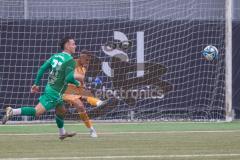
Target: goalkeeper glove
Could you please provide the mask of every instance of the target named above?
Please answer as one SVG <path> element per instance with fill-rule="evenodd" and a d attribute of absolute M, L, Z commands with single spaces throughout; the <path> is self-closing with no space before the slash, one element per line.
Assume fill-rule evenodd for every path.
<path fill-rule="evenodd" d="M 99 88 L 102 84 L 102 80 L 98 77 L 96 77 L 94 81 L 94 84 L 96 88 Z"/>
<path fill-rule="evenodd" d="M 91 84 L 91 86 L 95 88 L 99 88 L 102 84 L 102 80 L 98 77 L 97 76 L 94 80 L 94 77 L 88 77 L 87 80 L 87 82 Z"/>

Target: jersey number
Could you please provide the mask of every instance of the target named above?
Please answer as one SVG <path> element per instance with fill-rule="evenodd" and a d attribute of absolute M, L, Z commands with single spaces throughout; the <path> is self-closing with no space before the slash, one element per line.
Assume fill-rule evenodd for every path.
<path fill-rule="evenodd" d="M 58 73 L 61 67 L 62 63 L 62 62 L 57 61 L 59 60 L 53 59 L 52 70 L 50 73 L 49 79 L 49 83 L 53 84 L 56 80 L 58 76 Z"/>

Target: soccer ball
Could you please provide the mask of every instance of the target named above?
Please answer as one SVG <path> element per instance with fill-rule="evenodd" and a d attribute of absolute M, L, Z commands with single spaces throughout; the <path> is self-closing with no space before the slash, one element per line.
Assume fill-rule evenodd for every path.
<path fill-rule="evenodd" d="M 210 45 L 206 46 L 202 52 L 202 54 L 205 58 L 206 59 L 210 61 L 215 60 L 213 59 L 218 59 L 219 55 L 219 54 L 218 50 L 215 46 Z"/>

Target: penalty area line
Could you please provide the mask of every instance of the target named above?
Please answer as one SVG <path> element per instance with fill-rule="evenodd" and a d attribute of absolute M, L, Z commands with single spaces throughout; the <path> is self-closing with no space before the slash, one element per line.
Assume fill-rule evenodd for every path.
<path fill-rule="evenodd" d="M 132 155 L 126 156 L 98 156 L 74 157 L 44 157 L 26 158 L 0 158 L 0 160 L 58 160 L 83 159 L 124 159 L 129 158 L 127 159 L 144 158 L 183 158 L 200 157 L 227 157 L 240 156 L 240 154 L 230 153 L 228 154 L 200 154 L 190 155 L 192 154 L 186 155 L 188 154 L 184 155 Z"/>

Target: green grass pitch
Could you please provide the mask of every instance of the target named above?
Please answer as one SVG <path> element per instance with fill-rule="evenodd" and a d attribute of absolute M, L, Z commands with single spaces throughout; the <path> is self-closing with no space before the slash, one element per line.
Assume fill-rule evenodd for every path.
<path fill-rule="evenodd" d="M 0 125 L 0 160 L 6 159 L 11 160 L 15 159 L 24 160 L 71 159 L 99 159 L 103 160 L 107 159 L 142 160 L 153 160 L 157 159 L 164 160 L 240 160 L 240 122 L 236 121 L 231 123 L 219 122 L 156 122 L 132 123 L 94 123 L 96 129 L 98 133 L 99 137 L 95 139 L 90 138 L 88 131 L 83 124 L 77 123 L 65 124 L 66 131 L 75 131 L 78 133 L 75 137 L 66 139 L 61 142 L 58 138 L 58 130 L 55 124 L 42 124 L 20 125 Z"/>

